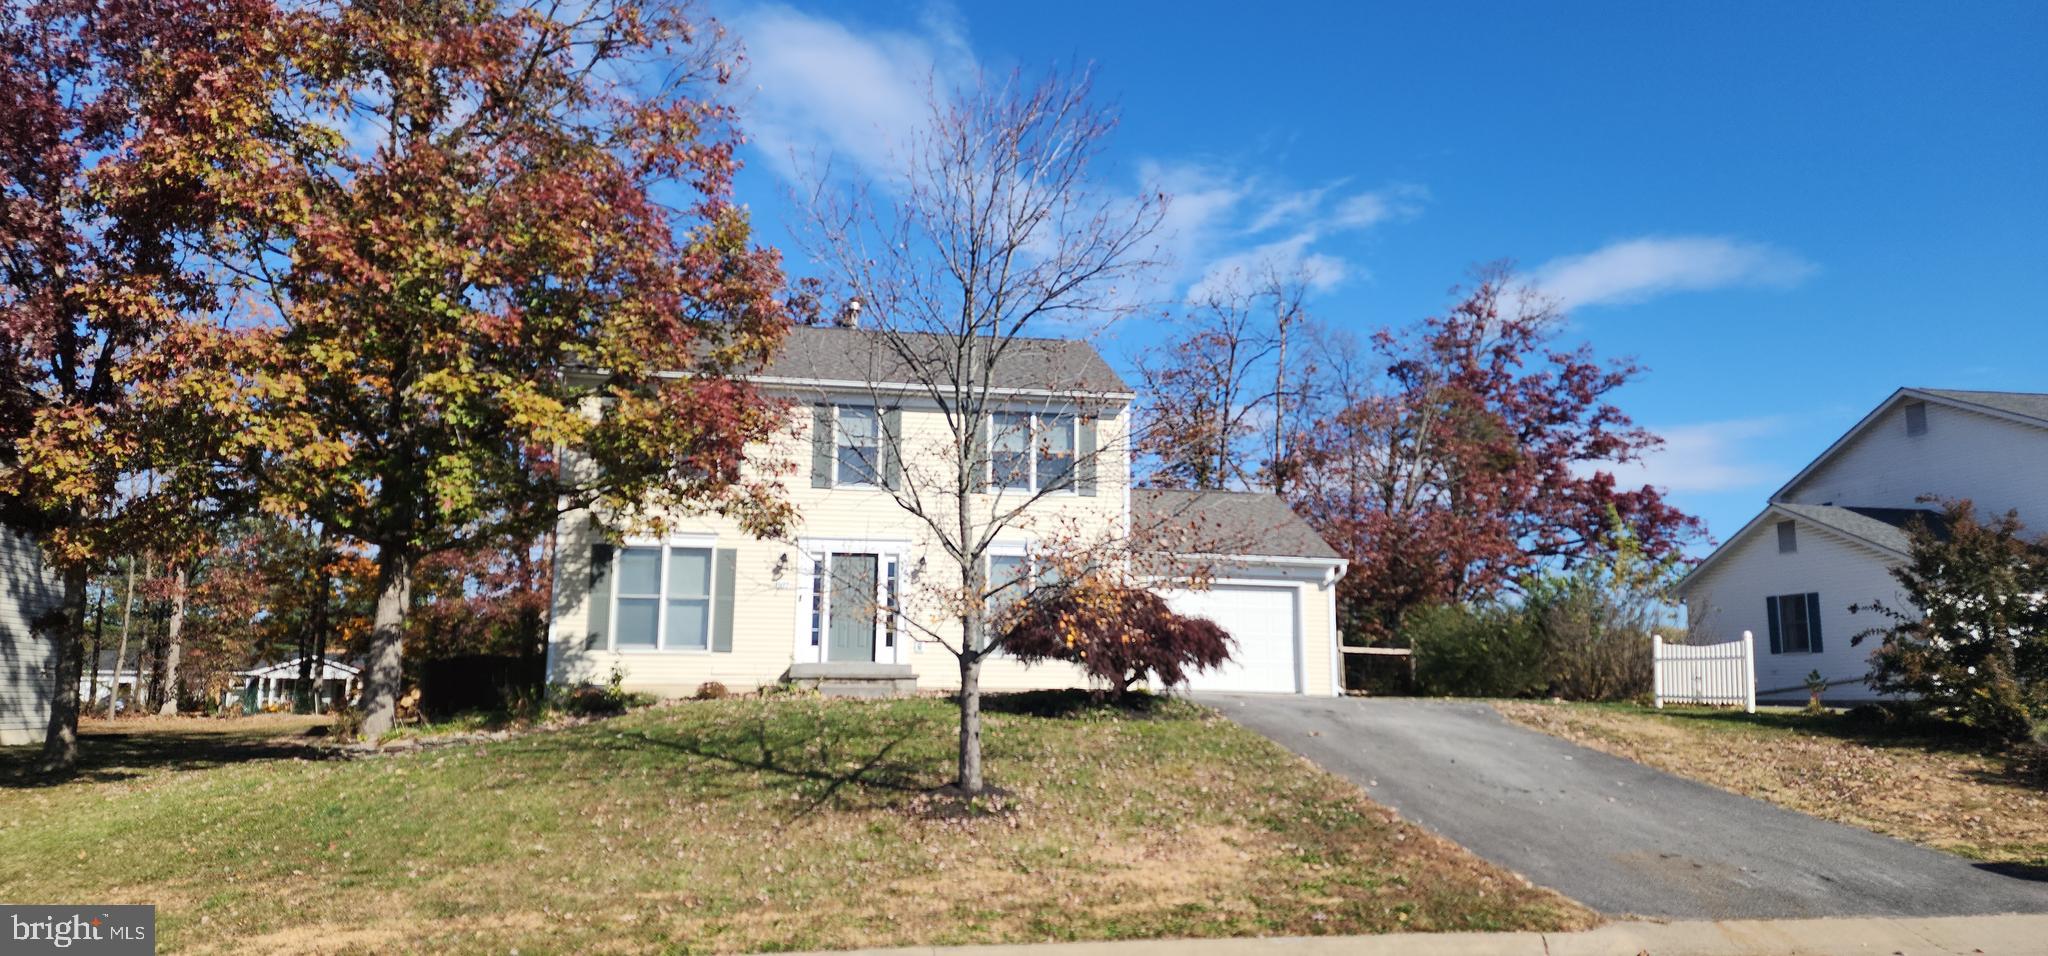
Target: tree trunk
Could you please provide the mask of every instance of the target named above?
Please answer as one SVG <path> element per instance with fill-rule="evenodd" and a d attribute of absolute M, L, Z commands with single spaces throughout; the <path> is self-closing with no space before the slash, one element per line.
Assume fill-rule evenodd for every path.
<path fill-rule="evenodd" d="M 308 687 L 307 680 L 311 680 L 307 713 L 321 713 L 320 695 L 325 683 L 324 672 L 328 606 L 331 584 L 328 572 L 327 554 L 324 545 L 318 553 L 313 602 L 309 615 L 301 661 L 301 688 Z"/>
<path fill-rule="evenodd" d="M 136 580 L 134 559 L 132 555 L 127 559 L 126 590 L 119 643 L 113 672 L 109 703 L 109 717 L 115 716 L 120 692 L 121 677 L 129 644 L 132 618 L 135 602 L 135 592 Z M 139 687 L 140 681 L 138 665 L 137 682 Z"/>
<path fill-rule="evenodd" d="M 158 712 L 160 716 L 176 716 L 180 702 L 178 670 L 181 662 L 183 629 L 186 613 L 187 570 L 182 565 L 174 572 L 172 600 L 163 657 L 163 696 Z"/>
<path fill-rule="evenodd" d="M 75 772 L 78 758 L 79 683 L 82 677 L 84 619 L 88 572 L 79 568 L 65 571 L 63 578 L 63 596 L 58 619 L 51 633 L 54 653 L 54 684 L 41 764 L 44 774 L 67 775 Z"/>
<path fill-rule="evenodd" d="M 139 656 L 138 663 L 136 713 L 141 714 L 153 711 L 160 700 L 161 689 L 164 607 L 153 602 L 147 613 L 147 631 L 144 638 L 143 651 L 149 666 L 142 667 L 144 658 Z"/>
<path fill-rule="evenodd" d="M 1272 443 L 1271 479 L 1273 494 L 1283 496 L 1285 488 L 1284 437 L 1287 393 L 1286 388 L 1286 363 L 1289 317 L 1283 316 L 1278 320 L 1274 396 L 1275 404 Z"/>
<path fill-rule="evenodd" d="M 374 740 L 393 728 L 396 718 L 396 706 L 402 680 L 403 631 L 409 602 L 410 559 L 386 547 L 379 551 L 379 594 L 375 605 L 370 648 L 362 695 L 363 720 L 362 733 L 366 740 Z"/>
<path fill-rule="evenodd" d="M 981 701 L 978 681 L 982 662 L 978 652 L 962 654 L 960 661 L 961 682 L 959 708 L 960 715 L 957 789 L 964 794 L 973 795 L 981 793 L 984 788 L 984 781 L 981 740 Z"/>
<path fill-rule="evenodd" d="M 522 660 L 522 686 L 527 700 L 537 707 L 545 697 L 547 646 L 540 607 L 530 595 L 519 616 L 518 629 Z M 521 580 L 529 591 L 542 590 L 551 604 L 551 588 L 535 578 L 536 572 L 530 548 L 524 548 L 518 560 Z M 543 556 L 552 559 L 555 534 L 550 530 L 543 542 Z M 553 564 L 550 560 L 542 563 L 551 570 Z"/>
<path fill-rule="evenodd" d="M 95 709 L 100 681 L 99 664 L 103 649 L 104 627 L 104 616 L 106 600 L 105 589 L 101 589 L 95 599 L 93 640 L 88 658 L 91 676 L 82 706 L 89 713 Z"/>

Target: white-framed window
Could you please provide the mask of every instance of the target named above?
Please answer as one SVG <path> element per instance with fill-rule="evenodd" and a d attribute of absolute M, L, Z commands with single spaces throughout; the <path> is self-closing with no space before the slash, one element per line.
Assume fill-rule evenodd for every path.
<path fill-rule="evenodd" d="M 713 551 L 710 547 L 665 545 L 629 546 L 619 550 L 615 567 L 611 636 L 614 651 L 709 651 L 712 627 Z"/>
<path fill-rule="evenodd" d="M 1028 593 L 1030 586 L 1030 569 L 1028 559 L 1023 552 L 991 553 L 988 558 L 988 581 L 990 596 L 987 603 L 989 619 L 1000 620 L 1005 613 Z"/>
<path fill-rule="evenodd" d="M 995 412 L 990 417 L 990 484 L 996 489 L 1050 491 L 1055 490 L 1074 491 L 1074 474 L 1079 445 L 1078 436 L 1079 420 L 1071 414 L 1014 412 Z"/>
<path fill-rule="evenodd" d="M 881 466 L 882 444 L 880 415 L 875 408 L 858 406 L 837 406 L 837 426 L 834 431 L 835 485 L 880 486 L 882 482 Z"/>

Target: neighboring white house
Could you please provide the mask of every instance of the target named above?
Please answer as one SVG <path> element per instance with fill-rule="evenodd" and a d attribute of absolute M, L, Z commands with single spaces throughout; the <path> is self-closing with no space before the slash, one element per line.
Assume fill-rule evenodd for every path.
<path fill-rule="evenodd" d="M 549 639 L 551 680 L 603 682 L 616 667 L 628 689 L 680 697 L 713 680 L 738 690 L 803 676 L 866 675 L 932 690 L 958 687 L 957 662 L 942 646 L 920 639 L 919 624 L 945 633 L 946 615 L 912 599 L 950 565 L 927 527 L 895 504 L 889 488 L 929 489 L 936 498 L 960 483 L 947 458 L 924 454 L 951 435 L 925 383 L 905 380 L 872 333 L 854 328 L 798 328 L 756 382 L 792 403 L 786 438 L 750 449 L 748 467 L 758 474 L 778 470 L 798 523 L 783 540 L 758 540 L 724 517 L 679 516 L 666 538 L 629 538 L 616 547 L 600 538 L 588 513 L 567 514 L 561 523 Z M 1322 695 L 1341 693 L 1333 588 L 1346 563 L 1277 498 L 1262 494 L 1163 492 L 1131 489 L 1130 406 L 1135 394 L 1085 341 L 1017 340 L 993 370 L 991 394 L 1004 408 L 986 428 L 987 473 L 973 478 L 972 506 L 989 515 L 1047 488 L 990 550 L 990 580 L 1031 579 L 1035 553 L 1080 534 L 1129 538 L 1134 527 L 1177 521 L 1222 544 L 1199 556 L 1213 577 L 1207 589 L 1164 588 L 1172 607 L 1218 621 L 1239 645 L 1232 664 L 1192 682 L 1195 688 Z M 993 690 L 1086 686 L 1084 674 L 1068 663 L 1028 665 L 999 655 L 985 662 L 980 685 Z M 893 608 L 913 624 L 896 627 Z"/>
<path fill-rule="evenodd" d="M 302 657 L 258 666 L 237 672 L 234 686 L 223 692 L 221 702 L 224 707 L 239 701 L 244 713 L 260 713 L 275 706 L 289 707 L 296 699 Z M 312 679 L 318 696 L 314 708 L 320 712 L 332 708 L 336 703 L 353 699 L 360 687 L 360 667 L 330 658 L 320 658 L 320 674 Z"/>
<path fill-rule="evenodd" d="M 53 642 L 35 632 L 34 623 L 61 603 L 62 585 L 58 575 L 46 565 L 41 549 L 33 540 L 0 528 L 0 745 L 26 744 L 42 740 L 48 725 L 55 670 Z"/>
<path fill-rule="evenodd" d="M 2048 531 L 2048 394 L 1903 388 L 1894 393 L 1771 496 L 1765 509 L 1688 574 L 1679 586 L 1693 631 L 1711 642 L 1738 639 L 1745 629 L 1756 634 L 1756 683 L 1762 699 L 1805 700 L 1804 679 L 1815 670 L 1833 685 L 1825 696 L 1833 702 L 1877 697 L 1865 681 L 1875 637 L 1853 647 L 1850 639 L 1885 622 L 1872 612 L 1852 613 L 1849 608 L 1879 601 L 1896 606 L 1904 599 L 1889 572 L 1907 558 L 1909 521 L 1926 521 L 1939 532 L 1939 504 L 1921 499 L 1971 499 L 1981 516 L 2013 511 L 2035 531 Z"/>

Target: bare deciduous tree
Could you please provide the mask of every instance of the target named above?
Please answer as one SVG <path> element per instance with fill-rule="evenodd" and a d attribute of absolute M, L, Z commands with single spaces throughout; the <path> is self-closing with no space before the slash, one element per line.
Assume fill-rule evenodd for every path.
<path fill-rule="evenodd" d="M 1081 425 L 1128 400 L 1084 375 L 1048 381 L 1069 371 L 1052 354 L 1059 344 L 1030 337 L 1033 332 L 1100 328 L 1130 311 L 1136 281 L 1150 265 L 1147 242 L 1159 222 L 1165 198 L 1100 190 L 1088 174 L 1115 119 L 1092 101 L 1086 71 L 1073 75 L 981 77 L 961 89 L 933 89 L 928 124 L 908 134 L 886 174 L 862 177 L 815 176 L 809 194 L 809 253 L 829 271 L 831 289 L 858 307 L 875 382 L 913 383 L 908 392 L 872 396 L 876 408 L 910 404 L 930 426 L 902 428 L 884 414 L 877 423 L 878 469 L 901 469 L 885 486 L 893 505 L 912 516 L 949 573 L 924 573 L 927 595 L 946 604 L 946 630 L 920 634 L 956 656 L 961 684 L 957 789 L 969 795 L 983 791 L 979 682 L 984 660 L 997 650 L 989 601 L 1007 582 L 991 582 L 988 564 L 996 538 L 1030 523 L 1047 497 L 1078 491 L 1123 436 Z M 901 613 L 895 619 L 916 626 L 921 615 Z M 1029 383 L 1015 378 L 1023 368 L 1033 369 Z M 1122 527 L 1088 529 L 1123 535 Z"/>
<path fill-rule="evenodd" d="M 1178 321 L 1185 334 L 1139 358 L 1146 403 L 1138 450 L 1151 461 L 1149 481 L 1156 485 L 1209 489 L 1242 488 L 1262 483 L 1277 494 L 1286 491 L 1288 414 L 1304 407 L 1304 384 L 1315 374 L 1314 361 L 1300 346 L 1303 335 L 1316 332 L 1305 303 L 1310 284 L 1309 274 L 1268 265 L 1251 275 L 1235 271 L 1206 284 Z"/>

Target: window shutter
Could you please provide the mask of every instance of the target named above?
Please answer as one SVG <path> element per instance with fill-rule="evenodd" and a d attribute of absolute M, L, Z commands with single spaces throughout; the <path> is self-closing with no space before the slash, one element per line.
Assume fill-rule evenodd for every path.
<path fill-rule="evenodd" d="M 583 646 L 585 650 L 600 650 L 607 647 L 611 591 L 611 578 L 614 550 L 611 544 L 597 544 L 592 546 L 589 584 L 587 594 L 587 632 Z"/>
<path fill-rule="evenodd" d="M 899 448 L 902 431 L 902 413 L 900 408 L 885 409 L 882 415 L 881 450 L 884 487 L 892 491 L 900 489 L 902 465 Z"/>
<path fill-rule="evenodd" d="M 1780 654 L 1781 641 L 1779 615 L 1779 597 L 1771 596 L 1766 599 L 1768 620 L 1769 652 L 1774 655 Z"/>
<path fill-rule="evenodd" d="M 833 422 L 833 406 L 819 403 L 813 407 L 812 438 L 811 486 L 815 488 L 828 488 L 832 486 L 832 474 L 834 445 Z"/>
<path fill-rule="evenodd" d="M 972 446 L 972 466 L 974 473 L 971 477 L 969 485 L 973 490 L 979 492 L 987 490 L 990 465 L 989 432 L 989 414 L 985 410 L 975 418 Z"/>
<path fill-rule="evenodd" d="M 1097 492 L 1097 420 L 1092 416 L 1078 419 L 1077 459 L 1075 488 L 1079 495 L 1094 496 Z"/>
<path fill-rule="evenodd" d="M 1808 626 L 1809 648 L 1812 653 L 1819 653 L 1823 650 L 1821 629 L 1819 595 L 1815 592 L 1810 592 L 1805 595 L 1805 607 Z"/>
<path fill-rule="evenodd" d="M 714 580 L 712 652 L 732 652 L 735 582 L 737 567 L 737 550 L 730 548 L 715 549 L 713 574 Z"/>

